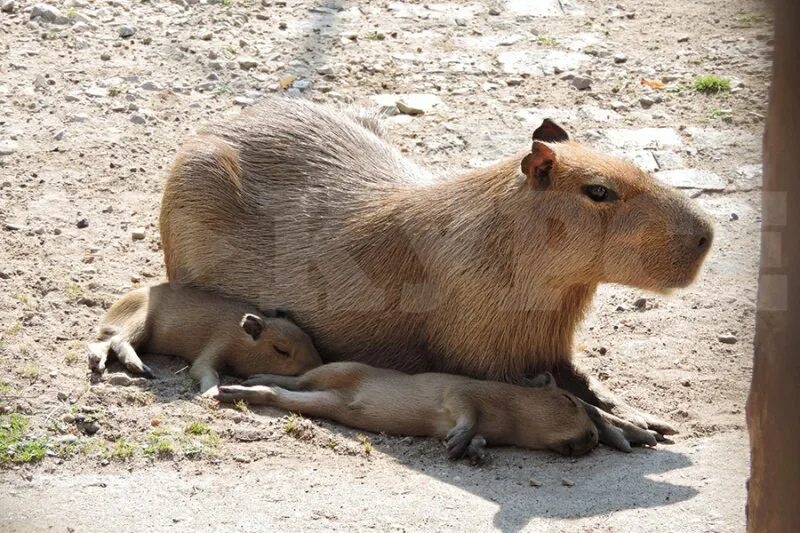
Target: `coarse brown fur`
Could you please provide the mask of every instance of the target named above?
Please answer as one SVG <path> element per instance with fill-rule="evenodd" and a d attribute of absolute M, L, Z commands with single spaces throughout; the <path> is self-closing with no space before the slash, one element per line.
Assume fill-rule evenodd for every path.
<path fill-rule="evenodd" d="M 265 372 L 287 375 L 300 374 L 322 363 L 310 338 L 297 326 L 289 320 L 274 313 L 265 314 L 245 303 L 187 287 L 174 288 L 165 283 L 151 287 L 137 289 L 122 296 L 102 317 L 97 340 L 89 345 L 89 364 L 93 370 L 103 373 L 109 352 L 113 352 L 129 371 L 152 377 L 152 372 L 140 359 L 136 350 L 177 356 L 191 362 L 190 375 L 200 383 L 201 393 L 206 393 L 218 384 L 218 371 L 225 370 L 242 377 Z"/>
<path fill-rule="evenodd" d="M 286 305 L 317 344 L 324 361 L 353 360 L 413 373 L 435 371 L 517 383 L 542 370 L 558 371 L 557 379 L 585 388 L 595 383 L 569 373 L 574 333 L 600 282 L 616 282 L 658 291 L 688 285 L 696 275 L 713 238 L 708 218 L 685 195 L 664 185 L 630 163 L 572 142 L 560 128 L 547 120 L 535 133 L 532 147 L 492 166 L 460 174 L 435 177 L 400 154 L 365 117 L 300 100 L 273 98 L 247 113 L 207 128 L 182 149 L 170 171 L 164 190 L 160 224 L 168 276 L 172 283 L 194 285 L 241 298 L 261 306 Z M 587 196 L 586 186 L 604 185 L 613 192 L 613 201 L 595 202 Z M 600 396 L 569 389 L 590 402 Z M 613 406 L 608 393 L 601 405 Z"/>
<path fill-rule="evenodd" d="M 352 362 L 339 362 L 320 366 L 298 377 L 267 375 L 253 376 L 240 386 L 221 387 L 216 397 L 223 401 L 245 400 L 253 404 L 269 405 L 307 415 L 329 418 L 352 427 L 369 431 L 405 435 L 438 437 L 445 440 L 451 459 L 468 455 L 475 459 L 482 459 L 484 444 L 516 446 L 533 449 L 548 449 L 567 455 L 579 455 L 590 451 L 598 442 L 597 430 L 584 409 L 575 397 L 555 386 L 552 376 L 545 374 L 542 387 L 522 387 L 499 382 L 478 380 L 450 374 L 430 373 L 411 375 Z"/>

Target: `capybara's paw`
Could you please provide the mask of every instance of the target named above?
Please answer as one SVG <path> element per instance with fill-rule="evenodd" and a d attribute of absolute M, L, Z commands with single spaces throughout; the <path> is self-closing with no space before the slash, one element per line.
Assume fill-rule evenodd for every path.
<path fill-rule="evenodd" d="M 87 347 L 87 358 L 89 369 L 93 372 L 101 374 L 104 372 L 106 367 L 107 351 L 103 349 L 103 343 L 90 343 Z"/>
<path fill-rule="evenodd" d="M 616 416 L 642 429 L 650 430 L 656 433 L 657 440 L 664 441 L 664 435 L 672 435 L 677 433 L 676 429 L 668 423 L 655 416 L 637 410 L 625 405 L 613 408 L 612 413 Z"/>
<path fill-rule="evenodd" d="M 487 460 L 486 441 L 484 437 L 477 434 L 471 441 L 466 451 L 466 456 L 470 459 L 473 464 L 481 464 Z"/>
<path fill-rule="evenodd" d="M 599 441 L 609 446 L 624 452 L 630 452 L 633 446 L 641 445 L 656 446 L 657 442 L 657 432 L 642 428 L 602 410 L 591 404 L 581 401 L 591 419 L 594 423 L 599 435 Z"/>
<path fill-rule="evenodd" d="M 252 386 L 252 387 L 237 385 L 231 385 L 229 386 L 219 386 L 218 391 L 214 398 L 222 402 L 231 403 L 242 400 L 254 405 L 263 405 L 271 403 L 275 396 L 275 392 L 272 388 L 265 386 Z"/>
<path fill-rule="evenodd" d="M 456 426 L 449 431 L 444 441 L 448 455 L 450 459 L 459 459 L 465 455 L 474 435 L 474 430 L 460 426 Z"/>

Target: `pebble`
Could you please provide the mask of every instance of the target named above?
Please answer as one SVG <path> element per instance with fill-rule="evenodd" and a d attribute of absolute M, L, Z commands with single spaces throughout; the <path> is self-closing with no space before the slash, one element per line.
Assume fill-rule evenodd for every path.
<path fill-rule="evenodd" d="M 613 55 L 613 60 L 615 64 L 621 64 L 626 63 L 628 59 L 626 55 L 621 53 Z"/>
<path fill-rule="evenodd" d="M 130 386 L 134 381 L 128 376 L 124 374 L 113 374 L 108 379 L 108 383 L 112 385 L 119 386 Z"/>
<path fill-rule="evenodd" d="M 719 342 L 723 343 L 724 344 L 734 344 L 738 342 L 738 338 L 735 336 L 731 334 L 726 334 L 728 335 L 719 335 L 718 338 Z"/>
<path fill-rule="evenodd" d="M 729 217 L 730 222 L 731 221 L 735 221 L 739 219 L 739 217 L 737 213 L 731 213 Z"/>
<path fill-rule="evenodd" d="M 401 113 L 409 115 L 419 115 L 431 111 L 442 104 L 441 100 L 438 96 L 430 94 L 408 94 L 397 100 L 396 104 L 397 108 Z"/>
<path fill-rule="evenodd" d="M 68 17 L 64 16 L 58 8 L 44 3 L 40 3 L 33 6 L 30 11 L 30 18 L 33 19 L 39 17 L 44 21 L 56 24 L 67 24 L 69 21 Z"/>
<path fill-rule="evenodd" d="M 83 218 L 79 220 L 78 220 L 76 224 L 76 225 L 80 230 L 89 226 L 89 222 L 87 218 Z"/>
<path fill-rule="evenodd" d="M 238 64 L 240 69 L 245 70 L 250 70 L 258 66 L 259 63 L 257 59 L 252 57 L 243 57 L 238 60 Z"/>
<path fill-rule="evenodd" d="M 66 393 L 62 391 L 61 391 L 57 393 L 57 399 L 60 401 L 65 401 L 68 399 L 69 395 Z"/>
<path fill-rule="evenodd" d="M 138 113 L 132 113 L 129 119 L 132 123 L 137 124 L 145 124 L 146 122 L 146 118 L 142 115 Z"/>
<path fill-rule="evenodd" d="M 127 38 L 132 36 L 136 33 L 136 29 L 134 26 L 127 24 L 123 24 L 118 27 L 118 35 L 122 38 Z"/>
<path fill-rule="evenodd" d="M 542 483 L 536 479 L 534 478 L 530 478 L 529 481 L 529 485 L 533 487 L 541 487 L 542 485 Z"/>
<path fill-rule="evenodd" d="M 681 384 L 685 387 L 689 387 L 691 386 L 691 382 L 689 379 L 685 379 L 681 381 Z"/>
<path fill-rule="evenodd" d="M 74 435 L 64 435 L 56 438 L 55 441 L 58 444 L 73 444 L 78 442 L 78 437 Z"/>
<path fill-rule="evenodd" d="M 642 96 L 639 100 L 639 102 L 642 108 L 647 109 L 651 108 L 655 103 L 655 101 L 649 97 L 645 96 Z"/>
<path fill-rule="evenodd" d="M 571 480 L 567 478 L 562 478 L 561 480 L 561 484 L 564 486 L 570 487 L 574 486 L 575 483 Z"/>
<path fill-rule="evenodd" d="M 592 81 L 590 78 L 582 76 L 574 76 L 571 81 L 572 85 L 579 90 L 586 90 L 591 87 Z"/>
<path fill-rule="evenodd" d="M 10 13 L 14 12 L 16 8 L 16 4 L 15 0 L 4 0 L 0 5 L 0 11 L 4 12 L 5 13 Z"/>
<path fill-rule="evenodd" d="M 295 80 L 292 85 L 295 88 L 301 91 L 303 91 L 308 90 L 311 86 L 311 82 L 308 80 Z"/>
<path fill-rule="evenodd" d="M 162 90 L 162 86 L 156 82 L 154 81 L 148 80 L 150 81 L 146 81 L 140 85 L 140 88 L 144 90 L 153 91 L 158 91 Z"/>
<path fill-rule="evenodd" d="M 243 96 L 239 96 L 234 98 L 234 104 L 244 107 L 252 105 L 255 101 L 254 99 Z"/>
<path fill-rule="evenodd" d="M 109 53 L 105 52 L 104 52 L 100 54 L 100 59 L 104 61 L 107 61 L 111 59 L 111 55 Z"/>
<path fill-rule="evenodd" d="M 645 298 L 639 298 L 634 302 L 634 306 L 638 309 L 643 310 L 641 309 L 645 309 L 647 303 L 647 299 Z"/>
<path fill-rule="evenodd" d="M 131 238 L 134 240 L 142 240 L 144 239 L 146 235 L 145 228 L 141 227 L 136 227 L 138 228 L 134 228 L 131 232 Z"/>
<path fill-rule="evenodd" d="M 500 10 L 495 7 L 493 7 L 489 9 L 488 14 L 491 16 L 498 16 L 501 14 Z"/>
<path fill-rule="evenodd" d="M 9 140 L 0 140 L 0 156 L 11 155 L 17 151 L 18 145 L 15 141 Z"/>
<path fill-rule="evenodd" d="M 93 421 L 85 421 L 78 423 L 78 429 L 85 434 L 89 436 L 96 434 L 100 430 L 100 426 L 97 422 L 92 420 Z"/>
<path fill-rule="evenodd" d="M 680 43 L 688 42 L 690 38 L 689 35 L 682 35 L 678 37 L 677 42 Z"/>
<path fill-rule="evenodd" d="M 60 130 L 54 134 L 54 139 L 58 141 L 63 140 L 64 136 L 65 138 L 65 133 L 66 133 L 64 129 L 62 129 Z"/>

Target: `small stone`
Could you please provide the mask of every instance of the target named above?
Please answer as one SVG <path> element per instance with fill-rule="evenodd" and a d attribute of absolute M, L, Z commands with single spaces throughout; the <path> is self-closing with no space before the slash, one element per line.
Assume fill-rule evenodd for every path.
<path fill-rule="evenodd" d="M 626 63 L 628 59 L 626 55 L 621 53 L 620 53 L 613 55 L 613 60 L 615 64 L 621 64 Z"/>
<path fill-rule="evenodd" d="M 85 434 L 89 436 L 96 434 L 101 428 L 100 425 L 95 421 L 92 420 L 88 421 L 83 421 L 78 423 L 78 429 Z"/>
<path fill-rule="evenodd" d="M 639 99 L 639 102 L 642 108 L 647 109 L 648 109 L 654 105 L 655 101 L 647 96 L 644 96 Z"/>
<path fill-rule="evenodd" d="M 134 26 L 127 24 L 123 24 L 118 27 L 118 35 L 122 38 L 127 38 L 132 36 L 136 33 L 136 29 Z"/>
<path fill-rule="evenodd" d="M 498 16 L 501 14 L 500 10 L 495 7 L 493 7 L 489 9 L 488 14 L 491 16 Z"/>
<path fill-rule="evenodd" d="M 641 309 L 645 309 L 647 303 L 647 299 L 645 298 L 639 298 L 634 302 L 634 306 L 638 309 L 643 310 Z"/>
<path fill-rule="evenodd" d="M 396 104 L 397 108 L 401 113 L 409 115 L 419 115 L 431 111 L 442 104 L 441 100 L 438 96 L 429 94 L 408 94 L 397 100 Z"/>
<path fill-rule="evenodd" d="M 0 156 L 4 156 L 14 154 L 17 150 L 18 144 L 12 140 L 0 140 Z"/>
<path fill-rule="evenodd" d="M 63 435 L 55 439 L 56 444 L 73 444 L 78 442 L 78 437 L 74 435 Z"/>
<path fill-rule="evenodd" d="M 107 52 L 103 52 L 100 56 L 100 59 L 104 61 L 107 61 L 111 59 L 111 55 Z"/>
<path fill-rule="evenodd" d="M 131 236 L 133 240 L 142 240 L 144 239 L 146 235 L 145 228 L 141 227 L 136 227 L 138 228 L 134 228 L 131 232 Z"/>
<path fill-rule="evenodd" d="M 281 30 L 286 30 L 288 26 L 286 22 L 279 22 L 278 27 Z"/>
<path fill-rule="evenodd" d="M 214 35 L 210 32 L 206 33 L 201 36 L 201 40 L 208 41 L 212 40 L 213 36 Z"/>
<path fill-rule="evenodd" d="M 152 43 L 152 37 L 148 36 L 149 37 L 146 37 L 142 40 L 143 44 L 148 45 Z"/>
<path fill-rule="evenodd" d="M 243 96 L 238 96 L 234 98 L 234 104 L 244 107 L 246 107 L 254 104 L 255 100 L 254 99 Z"/>
<path fill-rule="evenodd" d="M 100 461 L 100 465 L 102 466 L 106 466 L 110 464 L 110 461 L 108 459 L 104 459 Z"/>
<path fill-rule="evenodd" d="M 4 0 L 0 5 L 0 11 L 4 12 L 5 13 L 12 13 L 14 12 L 16 8 L 16 4 L 15 0 Z"/>
<path fill-rule="evenodd" d="M 718 337 L 718 341 L 724 344 L 734 344 L 738 342 L 738 338 L 735 336 L 731 334 L 726 334 L 728 335 L 719 335 Z"/>
<path fill-rule="evenodd" d="M 586 90 L 591 87 L 592 81 L 590 78 L 582 76 L 574 76 L 571 81 L 571 83 L 576 89 L 581 90 Z"/>
<path fill-rule="evenodd" d="M 140 87 L 141 89 L 151 91 L 158 91 L 162 90 L 162 86 L 156 82 L 150 80 L 141 84 Z"/>
<path fill-rule="evenodd" d="M 65 401 L 68 399 L 69 395 L 66 393 L 62 391 L 59 391 L 57 394 L 57 399 L 60 401 Z"/>
<path fill-rule="evenodd" d="M 607 348 L 605 347 L 599 347 L 598 349 L 598 353 L 601 355 L 606 355 L 607 353 Z"/>
<path fill-rule="evenodd" d="M 574 486 L 575 483 L 571 480 L 567 478 L 562 478 L 561 480 L 561 484 L 564 486 L 570 487 Z"/>
<path fill-rule="evenodd" d="M 128 376 L 124 374 L 114 374 L 108 378 L 108 383 L 112 385 L 119 386 L 130 386 L 134 381 Z"/>
<path fill-rule="evenodd" d="M 305 91 L 308 90 L 311 86 L 311 82 L 308 80 L 295 80 L 291 86 L 301 91 Z"/>
<path fill-rule="evenodd" d="M 686 387 L 690 387 L 691 385 L 691 381 L 688 379 L 683 379 L 681 382 L 682 386 Z"/>
<path fill-rule="evenodd" d="M 690 36 L 688 35 L 682 35 L 678 37 L 677 42 L 680 43 L 688 42 L 690 38 Z"/>
<path fill-rule="evenodd" d="M 238 61 L 239 68 L 243 70 L 250 70 L 258 66 L 259 63 L 257 59 L 252 57 L 241 57 Z"/>
<path fill-rule="evenodd" d="M 534 478 L 530 478 L 529 481 L 529 486 L 536 487 L 541 487 L 542 485 L 542 483 L 536 479 Z"/>
<path fill-rule="evenodd" d="M 58 141 L 63 140 L 63 139 L 65 135 L 65 130 L 61 129 L 56 133 L 54 135 L 54 139 Z"/>
<path fill-rule="evenodd" d="M 739 219 L 739 217 L 737 213 L 731 213 L 729 219 L 731 221 L 735 221 Z"/>
<path fill-rule="evenodd" d="M 79 220 L 78 220 L 76 224 L 76 225 L 80 230 L 89 226 L 89 222 L 87 218 L 83 218 Z"/>
<path fill-rule="evenodd" d="M 468 23 L 467 19 L 460 17 L 456 17 L 455 20 L 456 25 L 460 27 L 466 27 Z"/>
<path fill-rule="evenodd" d="M 132 123 L 137 124 L 145 124 L 146 122 L 146 118 L 142 115 L 138 113 L 132 113 L 129 119 Z"/>

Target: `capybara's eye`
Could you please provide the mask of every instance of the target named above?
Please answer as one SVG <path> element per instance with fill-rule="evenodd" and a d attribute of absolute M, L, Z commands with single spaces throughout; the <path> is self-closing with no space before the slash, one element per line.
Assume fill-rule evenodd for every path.
<path fill-rule="evenodd" d="M 273 346 L 273 350 L 274 349 L 276 353 L 285 357 L 289 357 L 290 355 L 290 353 L 289 352 L 277 347 L 278 346 Z"/>
<path fill-rule="evenodd" d="M 606 202 L 616 200 L 616 194 L 605 186 L 599 185 L 587 185 L 582 188 L 582 192 L 592 200 L 596 202 Z"/>

